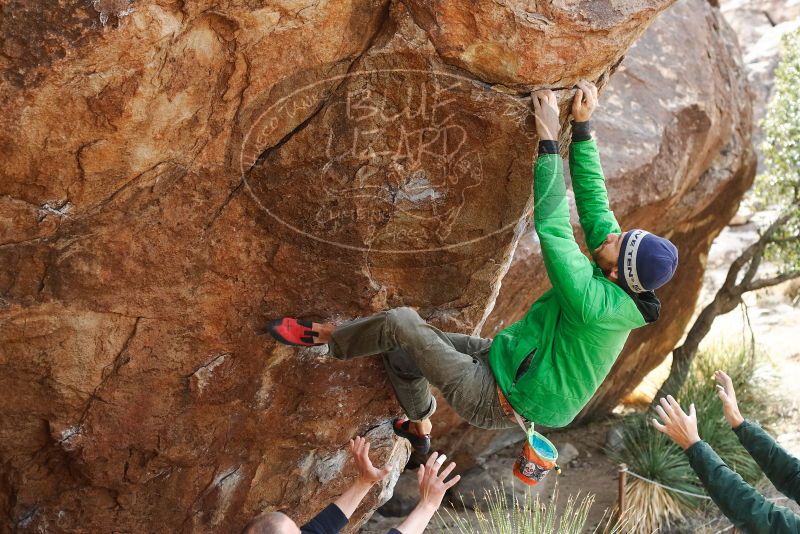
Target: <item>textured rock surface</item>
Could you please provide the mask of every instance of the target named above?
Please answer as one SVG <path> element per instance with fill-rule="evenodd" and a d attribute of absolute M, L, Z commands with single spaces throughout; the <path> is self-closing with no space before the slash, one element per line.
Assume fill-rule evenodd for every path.
<path fill-rule="evenodd" d="M 377 463 L 403 464 L 408 450 L 390 436 L 387 423 L 399 410 L 376 359 L 345 363 L 320 360 L 315 352 L 283 349 L 255 334 L 267 319 L 284 313 L 340 320 L 399 304 L 413 305 L 442 326 L 467 332 L 480 327 L 509 262 L 530 202 L 530 161 L 536 141 L 523 91 L 543 85 L 569 87 L 582 76 L 605 82 L 619 57 L 670 0 L 609 2 L 599 0 L 537 12 L 533 2 L 494 2 L 471 14 L 471 4 L 377 0 L 253 2 L 107 1 L 56 3 L 11 1 L 2 3 L 0 155 L 4 162 L 0 182 L 0 385 L 5 393 L 0 423 L 0 521 L 21 531 L 233 531 L 257 511 L 283 509 L 302 521 L 346 486 L 352 474 L 342 448 L 355 433 L 371 433 Z M 356 524 L 385 497 L 375 491 L 352 521 Z M 530 57 L 537 42 L 545 61 Z M 566 113 L 567 90 L 558 96 Z"/>
<path fill-rule="evenodd" d="M 609 377 L 580 418 L 607 412 L 671 351 L 691 317 L 702 281 L 706 255 L 712 240 L 729 221 L 754 177 L 755 157 L 750 139 L 752 124 L 750 99 L 737 39 L 718 11 L 702 0 L 681 0 L 662 14 L 630 50 L 600 98 L 600 109 L 595 115 L 594 123 L 612 207 L 623 228 L 643 227 L 670 237 L 679 248 L 681 263 L 674 280 L 658 292 L 663 304 L 662 317 L 656 324 L 634 331 Z M 504 279 L 497 303 L 482 333 L 489 336 L 522 316 L 534 300 L 550 286 L 545 274 L 535 233 L 530 227 L 519 242 L 510 270 Z M 465 467 L 471 464 L 471 458 L 497 436 L 492 432 L 471 432 L 451 411 L 439 410 L 439 425 L 456 429 L 439 445 L 452 450 Z M 574 211 L 576 237 L 583 239 Z"/>

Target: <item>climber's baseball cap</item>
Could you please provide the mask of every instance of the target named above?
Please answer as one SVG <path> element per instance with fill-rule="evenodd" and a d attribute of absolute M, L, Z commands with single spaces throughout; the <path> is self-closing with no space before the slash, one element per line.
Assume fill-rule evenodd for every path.
<path fill-rule="evenodd" d="M 618 258 L 619 284 L 624 288 L 635 293 L 655 290 L 668 282 L 674 274 L 678 263 L 678 251 L 674 244 L 667 239 L 655 235 L 640 229 L 634 229 L 625 233 Z"/>

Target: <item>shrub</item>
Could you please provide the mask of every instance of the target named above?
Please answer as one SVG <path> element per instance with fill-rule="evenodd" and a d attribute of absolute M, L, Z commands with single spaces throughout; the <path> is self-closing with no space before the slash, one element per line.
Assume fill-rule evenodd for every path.
<path fill-rule="evenodd" d="M 570 496 L 562 511 L 557 505 L 557 489 L 550 503 L 545 504 L 540 501 L 538 495 L 532 498 L 530 493 L 525 493 L 525 497 L 521 502 L 515 495 L 511 500 L 501 486 L 496 486 L 490 490 L 486 490 L 483 498 L 486 504 L 487 513 L 476 510 L 474 516 L 470 518 L 456 515 L 448 510 L 446 512 L 454 526 L 449 526 L 442 521 L 445 532 L 463 534 L 577 534 L 584 533 L 589 512 L 594 502 L 594 495 Z M 608 527 L 603 531 L 612 534 L 622 531 L 620 526 L 613 528 Z"/>

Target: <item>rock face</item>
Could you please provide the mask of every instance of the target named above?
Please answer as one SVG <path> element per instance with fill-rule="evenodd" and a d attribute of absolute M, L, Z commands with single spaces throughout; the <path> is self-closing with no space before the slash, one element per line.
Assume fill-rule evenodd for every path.
<path fill-rule="evenodd" d="M 629 46 L 672 0 L 555 2 L 546 8 L 518 0 L 491 3 L 381 0 L 279 1 L 266 3 L 105 0 L 57 3 L 4 1 L 0 29 L 3 38 L 0 140 L 0 385 L 5 393 L 0 419 L 0 509 L 3 523 L 18 531 L 232 532 L 261 510 L 285 510 L 298 521 L 306 520 L 346 486 L 354 475 L 343 448 L 353 435 L 367 433 L 374 442 L 374 462 L 397 468 L 382 490 L 376 489 L 353 518 L 353 528 L 386 497 L 409 451 L 391 435 L 388 423 L 399 411 L 378 361 L 330 362 L 316 352 L 291 350 L 256 334 L 267 319 L 286 314 L 341 321 L 395 305 L 413 305 L 442 327 L 469 332 L 481 327 L 524 227 L 530 200 L 530 164 L 536 141 L 525 92 L 538 87 L 570 87 L 581 77 L 603 84 Z M 664 210 L 695 185 L 683 176 L 656 182 Z M 716 121 L 695 110 L 684 119 L 691 125 Z M 571 91 L 558 91 L 564 119 Z"/>

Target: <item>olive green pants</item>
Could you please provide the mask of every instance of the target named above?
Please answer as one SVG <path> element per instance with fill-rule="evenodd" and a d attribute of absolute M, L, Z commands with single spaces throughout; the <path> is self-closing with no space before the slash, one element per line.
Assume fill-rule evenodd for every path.
<path fill-rule="evenodd" d="M 470 424 L 487 429 L 508 428 L 516 424 L 503 413 L 497 393 L 496 383 L 488 362 L 488 356 L 491 340 L 459 334 L 445 333 L 425 322 L 413 308 L 403 307 L 382 312 L 342 324 L 333 331 L 329 345 L 331 355 L 342 360 L 380 354 L 399 402 L 410 420 L 421 421 L 430 417 L 436 409 L 436 402 L 429 385 L 436 386 L 454 410 Z"/>

